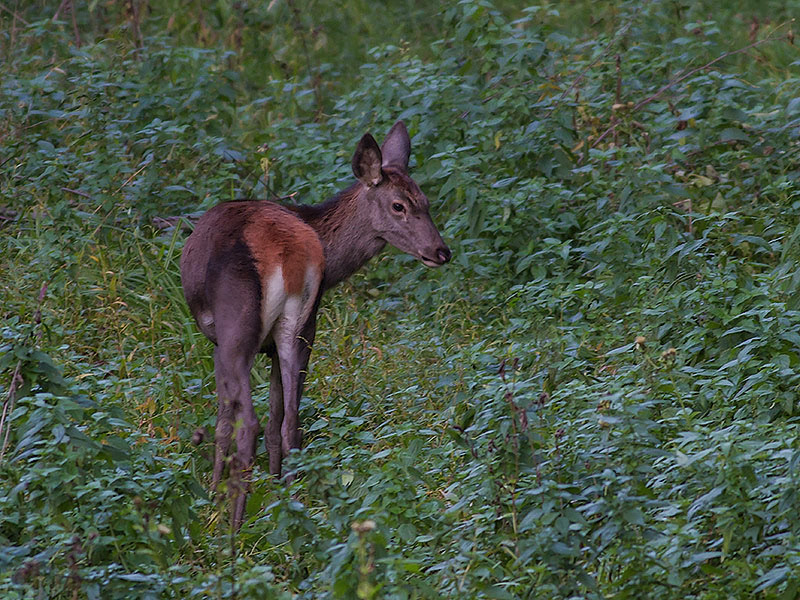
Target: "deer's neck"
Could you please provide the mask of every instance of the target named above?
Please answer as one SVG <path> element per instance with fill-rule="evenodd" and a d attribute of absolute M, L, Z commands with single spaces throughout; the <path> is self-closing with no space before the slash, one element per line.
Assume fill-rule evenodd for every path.
<path fill-rule="evenodd" d="M 293 209 L 318 233 L 325 253 L 325 272 L 322 289 L 326 290 L 346 279 L 382 250 L 386 242 L 378 237 L 369 219 L 369 212 L 366 205 L 365 190 L 361 184 L 357 183 L 319 205 L 302 205 Z"/>

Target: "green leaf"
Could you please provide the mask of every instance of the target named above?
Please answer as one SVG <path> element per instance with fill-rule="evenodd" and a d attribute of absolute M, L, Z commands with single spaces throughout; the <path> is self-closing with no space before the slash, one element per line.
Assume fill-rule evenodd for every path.
<path fill-rule="evenodd" d="M 773 587 L 785 581 L 792 572 L 791 566 L 777 566 L 770 570 L 759 578 L 756 582 L 756 586 L 753 591 L 755 593 L 759 593 L 771 587 Z"/>
<path fill-rule="evenodd" d="M 738 141 L 750 141 L 750 136 L 743 131 L 737 128 L 726 128 L 720 132 L 720 138 L 719 138 L 721 142 Z"/>

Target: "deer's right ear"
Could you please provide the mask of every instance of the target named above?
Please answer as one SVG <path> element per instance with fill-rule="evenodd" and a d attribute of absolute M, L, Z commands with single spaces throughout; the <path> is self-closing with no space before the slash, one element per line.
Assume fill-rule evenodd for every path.
<path fill-rule="evenodd" d="M 373 187 L 379 184 L 382 179 L 381 164 L 382 166 L 382 157 L 380 148 L 371 134 L 367 133 L 361 139 L 352 158 L 352 169 L 355 176 L 363 183 L 369 187 Z"/>

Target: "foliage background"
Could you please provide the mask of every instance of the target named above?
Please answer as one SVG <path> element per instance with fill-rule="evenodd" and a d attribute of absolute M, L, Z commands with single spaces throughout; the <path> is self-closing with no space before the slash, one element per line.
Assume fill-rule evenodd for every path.
<path fill-rule="evenodd" d="M 5 598 L 578 598 L 796 598 L 800 587 L 800 431 L 800 305 L 798 156 L 800 129 L 800 63 L 793 33 L 797 2 L 745 1 L 727 7 L 708 1 L 523 3 L 505 0 L 393 3 L 200 0 L 33 1 L 0 3 L 0 186 L 3 428 L 0 432 L 0 590 Z M 391 250 L 326 298 L 302 414 L 306 447 L 290 461 L 304 476 L 287 487 L 268 478 L 261 453 L 243 530 L 231 537 L 225 510 L 207 497 L 210 445 L 196 430 L 213 430 L 215 406 L 210 345 L 195 330 L 183 302 L 176 265 L 185 233 L 166 217 L 199 212 L 224 199 L 246 196 L 318 202 L 349 182 L 349 155 L 363 131 L 386 132 L 397 117 L 405 120 L 413 137 L 412 167 L 456 256 L 448 267 L 432 272 Z M 267 414 L 264 368 L 253 374 L 259 414 Z"/>

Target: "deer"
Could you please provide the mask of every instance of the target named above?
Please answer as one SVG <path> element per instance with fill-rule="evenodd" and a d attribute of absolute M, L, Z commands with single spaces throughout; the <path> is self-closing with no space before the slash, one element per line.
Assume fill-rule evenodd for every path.
<path fill-rule="evenodd" d="M 302 439 L 298 411 L 316 331 L 316 317 L 323 293 L 352 275 L 389 244 L 433 268 L 449 262 L 452 255 L 429 214 L 429 200 L 408 173 L 411 144 L 407 129 L 402 121 L 395 122 L 380 147 L 369 132 L 360 139 L 350 162 L 356 181 L 321 204 L 286 206 L 264 200 L 225 201 L 204 213 L 185 242 L 180 261 L 180 274 L 185 299 L 199 330 L 214 344 L 214 365 L 218 403 L 211 488 L 217 491 L 227 463 L 232 524 L 237 531 L 242 525 L 260 425 L 253 406 L 250 377 L 257 354 L 265 353 L 271 361 L 269 392 L 269 417 L 264 431 L 270 473 L 280 480 L 283 460 L 292 450 L 300 450 Z"/>

